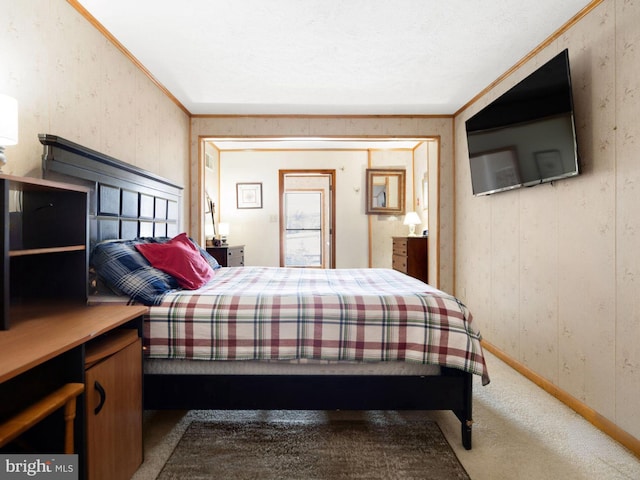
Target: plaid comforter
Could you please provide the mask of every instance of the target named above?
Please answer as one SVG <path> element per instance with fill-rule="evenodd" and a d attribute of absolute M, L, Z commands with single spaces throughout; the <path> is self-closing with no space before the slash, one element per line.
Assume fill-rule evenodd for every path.
<path fill-rule="evenodd" d="M 214 360 L 272 360 L 309 359 L 367 361 L 408 361 L 458 368 L 481 376 L 485 385 L 489 380 L 478 333 L 472 328 L 472 318 L 467 308 L 454 297 L 396 271 L 388 269 L 302 269 L 263 267 L 232 267 L 216 270 L 215 278 L 199 290 L 173 292 L 166 295 L 158 306 L 151 307 L 145 326 L 146 355 L 150 358 L 168 358 Z"/>

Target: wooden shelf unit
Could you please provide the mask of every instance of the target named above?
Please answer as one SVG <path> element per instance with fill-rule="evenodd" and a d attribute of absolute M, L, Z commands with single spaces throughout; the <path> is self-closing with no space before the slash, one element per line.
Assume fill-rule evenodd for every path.
<path fill-rule="evenodd" d="M 53 299 L 86 303 L 88 278 L 88 188 L 80 186 L 34 178 L 12 176 L 0 174 L 0 297 L 2 304 L 0 311 L 0 330 L 7 330 L 11 327 L 12 308 L 23 303 Z"/>

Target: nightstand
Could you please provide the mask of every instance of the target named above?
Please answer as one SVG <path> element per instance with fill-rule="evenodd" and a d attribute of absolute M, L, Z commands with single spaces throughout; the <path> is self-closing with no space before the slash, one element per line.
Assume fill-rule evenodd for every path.
<path fill-rule="evenodd" d="M 222 267 L 237 267 L 244 266 L 244 245 L 238 246 L 223 245 L 225 246 L 206 247 L 206 251 L 214 257 Z"/>
<path fill-rule="evenodd" d="M 427 255 L 428 237 L 393 237 L 393 248 L 392 267 L 396 270 L 428 283 L 428 259 Z"/>

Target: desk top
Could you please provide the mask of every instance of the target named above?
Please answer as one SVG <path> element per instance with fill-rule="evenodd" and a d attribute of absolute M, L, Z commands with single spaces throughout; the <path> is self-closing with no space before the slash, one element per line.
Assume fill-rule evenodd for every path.
<path fill-rule="evenodd" d="M 9 330 L 0 331 L 0 383 L 10 379 L 26 371 L 84 343 L 146 313 L 148 308 L 144 306 L 108 305 L 95 306 L 73 305 L 38 305 L 12 308 L 12 324 Z"/>

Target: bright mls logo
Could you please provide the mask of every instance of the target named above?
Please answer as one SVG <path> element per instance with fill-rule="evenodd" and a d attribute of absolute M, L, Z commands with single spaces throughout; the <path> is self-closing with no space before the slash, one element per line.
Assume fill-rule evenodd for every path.
<path fill-rule="evenodd" d="M 78 480 L 78 455 L 29 455 L 11 454 L 9 455 L 0 455 L 0 480 L 29 479 L 70 480 Z"/>

